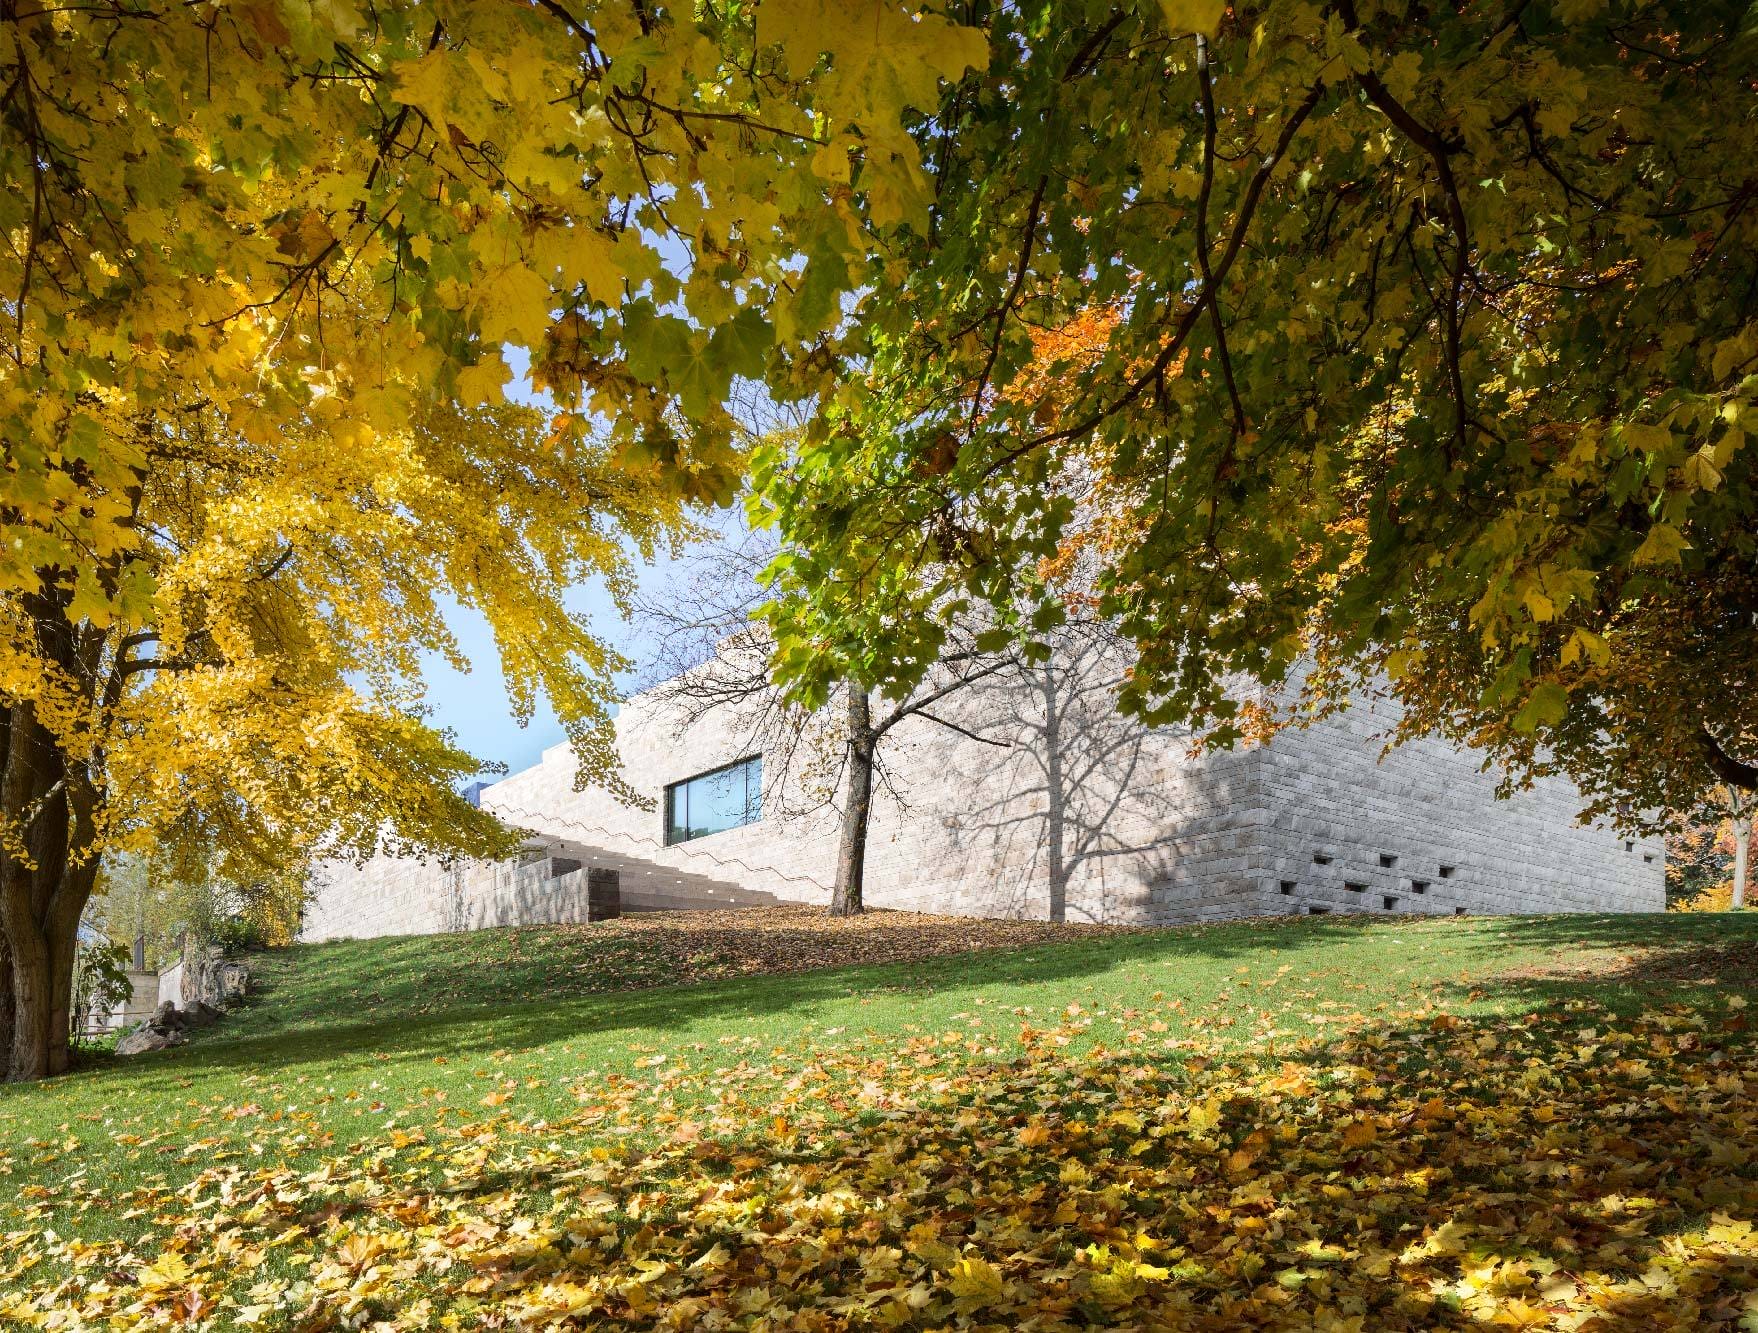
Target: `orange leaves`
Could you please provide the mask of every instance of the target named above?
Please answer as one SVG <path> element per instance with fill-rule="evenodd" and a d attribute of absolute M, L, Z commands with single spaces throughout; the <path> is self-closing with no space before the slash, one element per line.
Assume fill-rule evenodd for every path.
<path fill-rule="evenodd" d="M 1313 1046 L 1286 1064 L 1204 1046 L 1188 1052 L 1206 1071 L 1055 1047 L 1006 1065 L 920 1070 L 911 1041 L 851 1053 L 844 1062 L 917 1104 L 857 1125 L 823 1109 L 760 1115 L 772 1095 L 755 1084 L 704 1132 L 605 1147 L 586 1118 L 532 1133 L 435 1128 L 435 1149 L 335 1157 L 304 1175 L 220 1162 L 160 1206 L 182 1241 L 139 1263 L 126 1289 L 100 1280 L 119 1261 L 114 1249 L 57 1243 L 85 1315 L 169 1323 L 235 1304 L 242 1323 L 326 1322 L 376 1304 L 389 1328 L 418 1327 L 447 1311 L 469 1323 L 583 1321 L 608 1330 L 646 1328 L 667 1314 L 705 1326 L 793 1309 L 796 1323 L 832 1330 L 878 1324 L 905 1329 L 1025 1325 L 1092 1325 L 1415 1329 L 1452 1326 L 1457 1311 L 1487 1327 L 1604 1328 L 1713 1326 L 1712 1311 L 1739 1308 L 1758 1264 L 1751 1214 L 1758 1190 L 1721 1164 L 1743 1141 L 1758 1058 L 1746 1045 L 1715 1046 L 1692 1013 L 1654 1013 L 1633 1021 L 1586 1011 L 1420 1027 L 1429 1051 L 1412 1064 L 1390 1030 Z M 634 1079 L 597 1086 L 603 1100 L 644 1115 L 652 1086 Z M 1583 1026 L 1647 1056 L 1609 1068 L 1580 1037 Z M 267 1247 L 283 1248 L 298 1281 L 268 1275 Z M 232 1197 L 230 1212 L 190 1211 L 182 1199 Z M 56 1296 L 34 1306 L 0 1303 L 0 1317 L 59 1309 Z M 1455 1119 L 1463 1086 L 1481 1111 Z M 11 1261 L 12 1284 L 34 1278 Z"/>

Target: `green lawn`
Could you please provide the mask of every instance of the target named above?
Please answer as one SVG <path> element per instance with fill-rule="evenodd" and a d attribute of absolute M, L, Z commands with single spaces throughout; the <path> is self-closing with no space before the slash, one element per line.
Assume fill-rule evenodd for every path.
<path fill-rule="evenodd" d="M 1758 990 L 1758 915 L 1632 918 L 1304 918 L 1078 938 L 1029 948 L 665 986 L 668 975 L 711 975 L 738 939 L 648 949 L 641 932 L 562 928 L 304 946 L 258 959 L 259 997 L 187 1047 L 0 1092 L 0 1293 L 15 1287 L 19 1321 L 349 1326 L 404 1317 L 411 1326 L 575 1319 L 588 1326 L 660 1326 L 679 1312 L 756 1328 L 781 1304 L 843 1326 L 1016 1326 L 1028 1304 L 1053 1328 L 1171 1317 L 1173 1327 L 1313 1326 L 1319 1313 L 1362 1327 L 1475 1326 L 1482 1300 L 1561 1326 L 1600 1289 L 1645 1280 L 1666 1249 L 1714 1249 L 1716 1281 L 1699 1264 L 1658 1316 L 1627 1303 L 1593 1317 L 1651 1321 L 1690 1307 L 1690 1327 L 1745 1320 L 1750 1257 L 1723 1233 L 1746 1219 L 1757 1144 L 1742 1119 L 1758 1090 L 1741 1002 Z M 1517 1194 L 1488 1188 L 1497 1133 L 1506 1152 L 1568 1127 L 1584 1139 L 1515 1171 L 1516 1184 L 1593 1191 L 1594 1204 L 1552 1202 L 1570 1238 L 1525 1236 Z M 1467 1186 L 1505 1242 L 1480 1282 L 1424 1201 Z M 1677 1121 L 1676 1196 L 1639 1170 L 1649 1113 Z M 1312 1198 L 1286 1218 L 1238 1195 L 1273 1172 Z M 764 1258 L 764 1240 L 801 1224 L 810 1211 L 797 1274 Z M 1432 1154 L 1390 1176 L 1359 1164 L 1396 1143 Z M 759 1219 L 782 1195 L 744 1187 L 770 1175 L 801 1193 L 792 1212 Z M 1354 1221 L 1336 1235 L 1291 1236 L 1335 1207 Z M 1580 1164 L 1609 1153 L 1618 1188 L 1580 1177 Z M 1139 1219 L 1132 1203 L 1175 1188 L 1181 1202 Z M 1012 1210 L 1017 1232 L 989 1235 L 985 1209 Z M 1219 1208 L 1230 1219 L 1209 1249 L 1192 1248 Z M 1043 1215 L 1045 1190 L 1087 1199 Z M 1223 1190 L 1199 1218 L 1189 1191 Z M 1454 1105 L 1482 1108 L 1483 1121 L 1452 1119 Z M 894 1217 L 883 1200 L 923 1197 Z"/>

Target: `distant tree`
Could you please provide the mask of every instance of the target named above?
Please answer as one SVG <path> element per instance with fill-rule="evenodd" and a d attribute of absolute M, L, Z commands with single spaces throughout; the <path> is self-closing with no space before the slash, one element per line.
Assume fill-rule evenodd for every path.
<path fill-rule="evenodd" d="M 1666 839 L 1666 890 L 1669 907 L 1694 907 L 1707 902 L 1724 889 L 1731 891 L 1731 855 L 1723 846 L 1724 821 L 1702 819 L 1682 822 Z"/>
<path fill-rule="evenodd" d="M 132 996 L 133 988 L 128 973 L 130 958 L 126 948 L 99 935 L 81 941 L 77 949 L 68 1039 L 76 1043 L 88 1028 L 106 1019 Z"/>
<path fill-rule="evenodd" d="M 841 830 L 830 911 L 837 916 L 864 912 L 868 835 L 876 794 L 890 786 L 884 744 L 901 722 L 915 717 L 984 743 L 1005 747 L 1007 742 L 982 735 L 948 716 L 946 710 L 969 686 L 1018 668 L 1019 660 L 1007 645 L 983 649 L 969 630 L 949 636 L 924 678 L 900 698 L 844 681 L 833 685 L 816 706 L 804 705 L 778 690 L 773 675 L 774 642 L 765 623 L 755 618 L 769 596 L 765 582 L 779 555 L 773 535 L 759 528 L 696 548 L 665 587 L 638 600 L 635 624 L 647 642 L 649 691 L 672 711 L 680 729 L 719 714 L 764 755 L 764 801 L 779 814 L 799 816 L 836 802 Z M 893 791 L 906 806 L 908 793 Z"/>

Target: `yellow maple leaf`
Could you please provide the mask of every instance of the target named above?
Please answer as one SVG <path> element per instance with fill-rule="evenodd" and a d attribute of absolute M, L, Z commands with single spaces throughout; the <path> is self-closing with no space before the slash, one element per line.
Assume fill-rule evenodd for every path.
<path fill-rule="evenodd" d="M 959 1305 L 965 1308 L 978 1308 L 996 1305 L 1005 1298 L 1004 1280 L 998 1268 L 980 1257 L 972 1256 L 961 1259 L 953 1265 L 948 1278 L 948 1285 Z"/>
<path fill-rule="evenodd" d="M 1357 1120 L 1348 1125 L 1344 1130 L 1342 1137 L 1343 1147 L 1350 1149 L 1364 1147 L 1374 1142 L 1378 1135 L 1377 1126 L 1370 1120 Z"/>
<path fill-rule="evenodd" d="M 1213 37 L 1225 12 L 1225 0 L 1159 0 L 1161 12 L 1168 29 L 1176 35 L 1197 34 Z"/>

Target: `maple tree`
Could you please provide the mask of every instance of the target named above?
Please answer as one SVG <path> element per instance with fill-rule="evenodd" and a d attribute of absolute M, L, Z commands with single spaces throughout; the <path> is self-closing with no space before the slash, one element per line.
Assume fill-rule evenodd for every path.
<path fill-rule="evenodd" d="M 723 399 L 735 375 L 808 394 L 831 372 L 841 303 L 873 245 L 850 180 L 876 224 L 919 209 L 928 185 L 904 118 L 987 52 L 984 35 L 932 11 L 881 1 L 863 12 L 806 0 L 712 9 L 620 0 L 417 4 L 251 0 L 221 6 L 146 3 L 0 7 L 0 440 L 0 752 L 0 1068 L 20 1079 L 63 1069 L 74 933 L 103 852 L 175 837 L 231 857 L 284 858 L 321 835 L 359 849 L 388 826 L 399 840 L 483 849 L 500 836 L 448 792 L 476 764 L 423 725 L 414 683 L 422 649 L 457 655 L 438 613 L 447 596 L 487 616 L 521 713 L 543 692 L 571 727 L 587 774 L 605 776 L 609 654 L 560 606 L 560 589 L 589 571 L 618 576 L 621 539 L 650 544 L 688 504 L 728 497 L 740 468 Z M 513 346 L 558 407 L 544 418 L 505 404 Z"/>
<path fill-rule="evenodd" d="M 1750 687 L 1758 621 L 1750 580 L 1758 486 L 1748 442 L 1758 404 L 1758 199 L 1752 34 L 1744 5 L 1505 0 L 1467 6 L 1181 0 L 1136 7 L 1043 0 L 991 12 L 991 47 L 1011 55 L 957 82 L 917 129 L 935 176 L 932 202 L 892 258 L 884 301 L 864 312 L 865 365 L 830 401 L 780 502 L 783 531 L 816 559 L 819 590 L 777 622 L 782 672 L 808 697 L 832 671 L 808 647 L 847 636 L 874 645 L 870 679 L 917 674 L 945 629 L 932 607 L 965 595 L 1008 606 L 1072 530 L 1101 516 L 1082 503 L 1103 482 L 1103 604 L 1141 651 L 1124 702 L 1147 719 L 1194 718 L 1220 744 L 1246 732 L 1237 681 L 1279 682 L 1300 663 L 1320 663 L 1302 707 L 1325 707 L 1383 672 L 1408 706 L 1411 725 L 1485 743 L 1520 776 L 1559 766 L 1583 781 L 1592 810 L 1641 823 L 1649 810 L 1692 807 L 1711 784 L 1758 779 L 1758 692 Z M 1046 333 L 1085 328 L 1044 364 Z"/>

